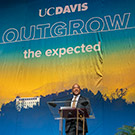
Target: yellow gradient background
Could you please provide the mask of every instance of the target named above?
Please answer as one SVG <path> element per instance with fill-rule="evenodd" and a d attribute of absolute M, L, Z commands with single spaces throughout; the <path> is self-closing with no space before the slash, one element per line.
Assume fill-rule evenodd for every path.
<path fill-rule="evenodd" d="M 127 102 L 135 101 L 135 69 L 135 54 L 127 51 L 123 56 L 121 52 L 113 53 L 108 56 L 107 54 L 103 55 L 102 63 L 97 54 L 97 52 L 92 52 L 94 53 L 89 55 L 87 54 L 74 54 L 74 57 L 68 56 L 61 58 L 48 58 L 48 62 L 44 57 L 40 59 L 35 59 L 19 62 L 13 62 L 6 65 L 2 64 L 0 72 L 0 104 L 7 103 L 13 100 L 18 96 L 25 97 L 30 97 L 43 95 L 43 96 L 54 93 L 63 91 L 71 88 L 74 83 L 79 83 L 82 88 L 87 88 L 96 94 L 99 89 L 103 94 L 107 94 L 108 96 L 112 93 L 117 89 L 124 88 L 128 89 L 126 97 Z"/>

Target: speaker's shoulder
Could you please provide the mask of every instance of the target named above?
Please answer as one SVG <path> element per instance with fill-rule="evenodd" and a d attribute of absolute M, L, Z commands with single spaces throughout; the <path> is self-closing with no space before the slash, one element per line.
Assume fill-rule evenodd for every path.
<path fill-rule="evenodd" d="M 90 100 L 88 98 L 80 95 L 80 100 Z"/>

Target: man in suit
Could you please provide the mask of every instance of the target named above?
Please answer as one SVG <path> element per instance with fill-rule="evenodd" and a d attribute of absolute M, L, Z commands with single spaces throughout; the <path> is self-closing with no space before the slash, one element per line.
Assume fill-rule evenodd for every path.
<path fill-rule="evenodd" d="M 80 95 L 81 90 L 79 85 L 77 83 L 73 85 L 72 88 L 73 98 L 68 100 L 67 105 L 67 106 L 71 106 L 73 108 L 85 108 L 87 111 L 89 115 L 90 113 L 90 102 L 88 98 L 87 100 L 87 98 Z M 76 130 L 77 120 L 75 119 L 68 119 L 66 120 L 65 129 L 66 135 L 76 135 Z M 78 127 L 78 135 L 83 135 L 83 121 L 81 120 L 79 120 Z M 85 135 L 88 131 L 86 120 L 85 121 L 85 127 L 84 129 Z"/>

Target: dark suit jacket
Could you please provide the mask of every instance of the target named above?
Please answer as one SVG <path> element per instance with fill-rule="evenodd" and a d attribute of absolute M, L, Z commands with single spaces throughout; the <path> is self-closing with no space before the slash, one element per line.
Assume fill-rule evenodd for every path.
<path fill-rule="evenodd" d="M 86 108 L 88 113 L 89 114 L 90 114 L 90 110 L 91 106 L 90 108 L 90 103 L 89 99 L 86 98 L 80 95 L 77 105 L 77 108 Z M 72 129 L 69 129 L 76 126 L 76 120 L 74 119 L 70 119 L 68 120 L 67 118 L 66 122 L 65 127 L 66 134 L 67 133 Z M 83 121 L 81 120 L 79 120 L 79 125 L 78 130 L 83 131 Z M 67 100 L 68 102 L 67 101 L 67 106 L 71 106 L 71 103 L 72 99 Z M 85 132 L 88 132 L 87 123 L 85 119 Z M 86 105 L 81 104 L 85 102 L 89 103 Z"/>

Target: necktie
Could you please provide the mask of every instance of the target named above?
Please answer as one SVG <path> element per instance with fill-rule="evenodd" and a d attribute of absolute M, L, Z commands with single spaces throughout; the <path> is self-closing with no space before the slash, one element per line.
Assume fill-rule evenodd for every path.
<path fill-rule="evenodd" d="M 72 108 L 76 108 L 76 100 L 77 96 L 75 96 L 73 101 Z"/>

